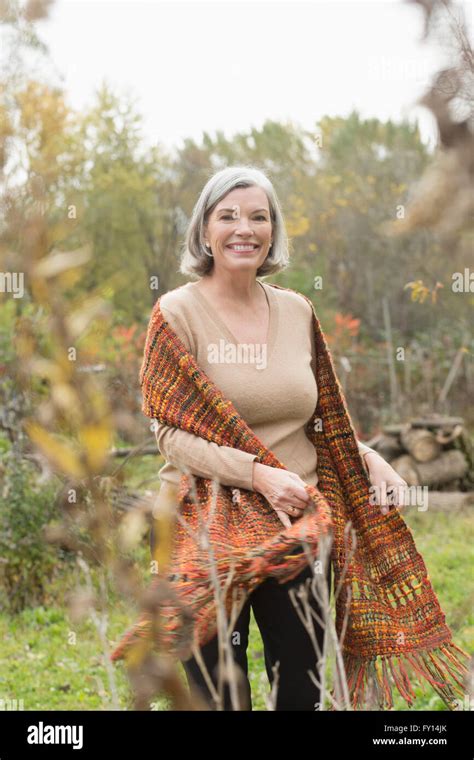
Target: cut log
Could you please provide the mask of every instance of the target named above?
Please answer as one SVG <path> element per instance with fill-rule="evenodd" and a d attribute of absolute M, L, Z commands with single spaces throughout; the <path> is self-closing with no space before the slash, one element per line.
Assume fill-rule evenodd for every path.
<path fill-rule="evenodd" d="M 449 430 L 442 428 L 438 429 L 435 435 L 436 439 L 440 444 L 445 445 L 453 441 L 462 435 L 464 429 L 462 425 L 458 424 Z"/>
<path fill-rule="evenodd" d="M 456 439 L 455 447 L 459 449 L 463 453 L 466 458 L 469 468 L 468 473 L 468 478 L 474 483 L 474 450 L 473 441 L 468 434 L 464 427 L 461 435 Z"/>
<path fill-rule="evenodd" d="M 409 486 L 416 486 L 421 484 L 415 460 L 409 455 L 404 455 L 391 462 L 391 465 L 400 476 L 406 481 Z"/>
<path fill-rule="evenodd" d="M 400 438 L 403 445 L 407 451 L 417 462 L 424 463 L 429 462 L 437 458 L 440 454 L 441 450 L 441 446 L 432 432 L 426 429 L 410 428 L 401 433 Z"/>
<path fill-rule="evenodd" d="M 400 435 L 403 430 L 407 427 L 407 423 L 401 423 L 399 424 L 395 424 L 385 425 L 383 428 L 383 432 L 390 436 L 396 436 Z"/>
<path fill-rule="evenodd" d="M 465 476 L 468 470 L 468 463 L 462 452 L 456 449 L 453 449 L 442 453 L 437 459 L 430 462 L 416 464 L 416 468 L 420 479 L 421 484 L 430 486 L 435 484 L 440 485 Z"/>
<path fill-rule="evenodd" d="M 403 454 L 403 448 L 400 443 L 398 437 L 393 435 L 382 434 L 378 438 L 377 442 L 375 444 L 371 442 L 367 444 L 376 450 L 385 460 L 390 462 L 394 459 Z"/>
<path fill-rule="evenodd" d="M 411 420 L 411 426 L 415 428 L 426 428 L 435 430 L 441 428 L 449 429 L 453 428 L 457 425 L 464 425 L 464 419 L 459 417 L 450 417 L 433 413 L 432 415 L 428 415 L 424 417 L 416 418 Z"/>
<path fill-rule="evenodd" d="M 437 485 L 441 485 L 464 477 L 468 470 L 468 464 L 464 455 L 457 449 L 442 452 L 435 460 L 425 463 L 418 462 L 409 455 L 402 456 L 391 462 L 392 466 L 401 477 L 406 481 L 408 485 L 424 485 L 428 486 Z"/>

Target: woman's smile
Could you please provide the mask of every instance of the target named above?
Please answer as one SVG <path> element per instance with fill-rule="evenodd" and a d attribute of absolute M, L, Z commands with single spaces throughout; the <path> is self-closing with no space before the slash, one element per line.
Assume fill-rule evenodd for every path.
<path fill-rule="evenodd" d="M 246 253 L 254 253 L 260 249 L 259 245 L 253 243 L 249 244 L 241 244 L 234 243 L 226 245 L 226 248 L 237 254 Z"/>

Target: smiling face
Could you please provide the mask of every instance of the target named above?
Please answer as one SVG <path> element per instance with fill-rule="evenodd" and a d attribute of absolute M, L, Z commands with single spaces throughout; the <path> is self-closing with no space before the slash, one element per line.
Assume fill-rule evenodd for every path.
<path fill-rule="evenodd" d="M 267 195 L 261 187 L 253 186 L 246 188 L 236 188 L 222 198 L 212 212 L 204 229 L 204 242 L 211 245 L 207 250 L 212 252 L 216 270 L 222 269 L 233 271 L 251 270 L 256 273 L 268 255 L 272 241 L 272 226 Z"/>

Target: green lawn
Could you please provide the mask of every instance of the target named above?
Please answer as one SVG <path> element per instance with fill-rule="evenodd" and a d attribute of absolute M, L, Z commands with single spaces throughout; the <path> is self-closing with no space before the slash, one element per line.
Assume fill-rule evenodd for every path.
<path fill-rule="evenodd" d="M 98 710 L 111 708 L 110 689 L 97 631 L 91 619 L 75 625 L 69 620 L 64 595 L 82 581 L 73 565 L 56 582 L 52 591 L 55 604 L 46 609 L 42 607 L 26 609 L 15 617 L 0 614 L 0 638 L 2 645 L 0 656 L 0 698 L 22 700 L 24 710 Z M 412 530 L 418 547 L 424 558 L 434 587 L 458 645 L 471 653 L 474 641 L 472 558 L 474 513 L 468 508 L 452 517 L 442 513 L 420 513 L 409 509 L 404 516 Z M 249 653 L 249 666 L 254 709 L 265 710 L 264 694 L 267 685 L 261 639 L 255 622 L 252 617 Z M 112 590 L 109 601 L 109 624 L 107 635 L 111 648 L 137 615 L 133 610 L 127 612 L 124 603 Z M 122 709 L 132 709 L 132 698 L 123 663 L 113 666 L 116 678 L 119 704 Z M 447 709 L 434 691 L 427 685 L 415 690 L 419 697 L 412 710 Z M 146 567 L 148 559 L 148 544 L 140 549 L 139 563 Z M 395 697 L 397 710 L 409 709 L 404 701 Z M 166 709 L 167 701 L 158 699 L 153 709 Z"/>

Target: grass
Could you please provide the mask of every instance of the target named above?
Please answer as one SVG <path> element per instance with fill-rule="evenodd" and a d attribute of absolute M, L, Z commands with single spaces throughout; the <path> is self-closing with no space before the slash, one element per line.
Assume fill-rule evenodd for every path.
<path fill-rule="evenodd" d="M 90 618 L 73 624 L 67 612 L 66 593 L 85 583 L 75 566 L 65 567 L 51 592 L 55 601 L 50 607 L 27 608 L 15 616 L 0 614 L 0 638 L 2 642 L 0 657 L 0 699 L 23 700 L 23 710 L 94 710 L 111 709 L 110 689 L 97 631 Z M 457 644 L 470 653 L 473 649 L 474 637 L 472 563 L 474 516 L 471 509 L 467 508 L 453 516 L 445 513 L 405 511 L 404 518 L 411 529 L 418 549 L 424 558 L 435 591 Z M 264 695 L 268 690 L 262 644 L 257 626 L 252 616 L 248 654 L 250 679 L 253 697 L 253 710 L 266 710 Z M 116 595 L 111 585 L 108 614 L 109 620 L 107 638 L 111 648 L 136 618 L 136 613 L 127 609 L 125 602 Z M 124 666 L 121 662 L 113 666 L 117 684 L 118 702 L 121 709 L 133 709 L 133 701 Z M 448 709 L 427 683 L 423 688 L 414 687 L 418 697 L 412 710 L 443 710 Z M 145 569 L 148 562 L 148 540 L 137 555 L 137 564 Z M 395 695 L 395 710 L 409 710 L 407 703 Z M 169 706 L 165 699 L 157 699 L 152 709 L 164 710 Z"/>

